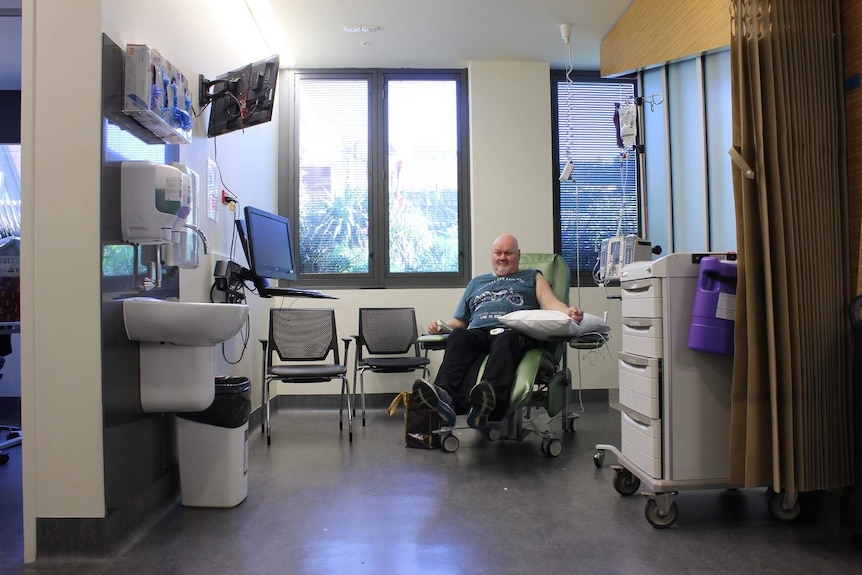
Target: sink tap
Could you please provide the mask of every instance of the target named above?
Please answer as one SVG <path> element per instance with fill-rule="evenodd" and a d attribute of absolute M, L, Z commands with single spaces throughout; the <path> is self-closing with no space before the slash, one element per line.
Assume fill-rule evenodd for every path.
<path fill-rule="evenodd" d="M 201 229 L 195 225 L 190 223 L 184 223 L 183 226 L 195 232 L 199 238 L 202 244 L 203 253 L 208 255 L 209 251 L 209 246 L 208 239 Z"/>

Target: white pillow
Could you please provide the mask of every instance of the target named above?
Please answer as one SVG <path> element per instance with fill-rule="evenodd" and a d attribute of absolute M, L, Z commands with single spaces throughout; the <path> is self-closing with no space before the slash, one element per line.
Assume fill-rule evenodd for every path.
<path fill-rule="evenodd" d="M 503 324 L 524 334 L 539 340 L 547 340 L 551 338 L 568 338 L 577 339 L 592 337 L 606 339 L 606 335 L 610 330 L 610 326 L 597 316 L 585 313 L 579 325 L 565 313 L 555 310 L 520 310 L 505 315 L 499 318 Z"/>

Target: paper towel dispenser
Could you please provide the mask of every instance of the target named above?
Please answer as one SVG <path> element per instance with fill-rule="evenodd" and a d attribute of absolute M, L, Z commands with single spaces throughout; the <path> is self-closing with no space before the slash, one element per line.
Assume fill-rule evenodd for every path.
<path fill-rule="evenodd" d="M 190 189 L 189 175 L 173 166 L 144 161 L 124 161 L 121 165 L 121 224 L 123 241 L 144 245 L 155 245 L 173 242 L 172 229 L 184 204 L 183 192 Z"/>

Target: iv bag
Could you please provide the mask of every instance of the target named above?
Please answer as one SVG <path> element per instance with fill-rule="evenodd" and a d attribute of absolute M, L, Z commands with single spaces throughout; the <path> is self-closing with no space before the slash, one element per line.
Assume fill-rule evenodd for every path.
<path fill-rule="evenodd" d="M 622 140 L 622 148 L 627 149 L 631 148 L 634 144 L 637 133 L 637 110 L 635 104 L 627 104 L 619 106 L 619 137 L 618 142 Z"/>

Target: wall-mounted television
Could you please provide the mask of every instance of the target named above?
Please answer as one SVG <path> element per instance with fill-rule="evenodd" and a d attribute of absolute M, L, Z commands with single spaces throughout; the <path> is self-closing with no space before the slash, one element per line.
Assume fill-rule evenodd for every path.
<path fill-rule="evenodd" d="M 290 223 L 287 218 L 247 205 L 244 209 L 248 248 L 249 264 L 253 273 L 260 278 L 265 278 L 285 280 L 296 280 L 296 274 Z"/>
<path fill-rule="evenodd" d="M 221 75 L 214 80 L 208 80 L 200 75 L 200 107 L 211 104 L 207 133 L 207 137 L 214 137 L 267 122 L 272 119 L 279 66 L 279 55 L 274 55 L 268 58 L 249 64 Z"/>

